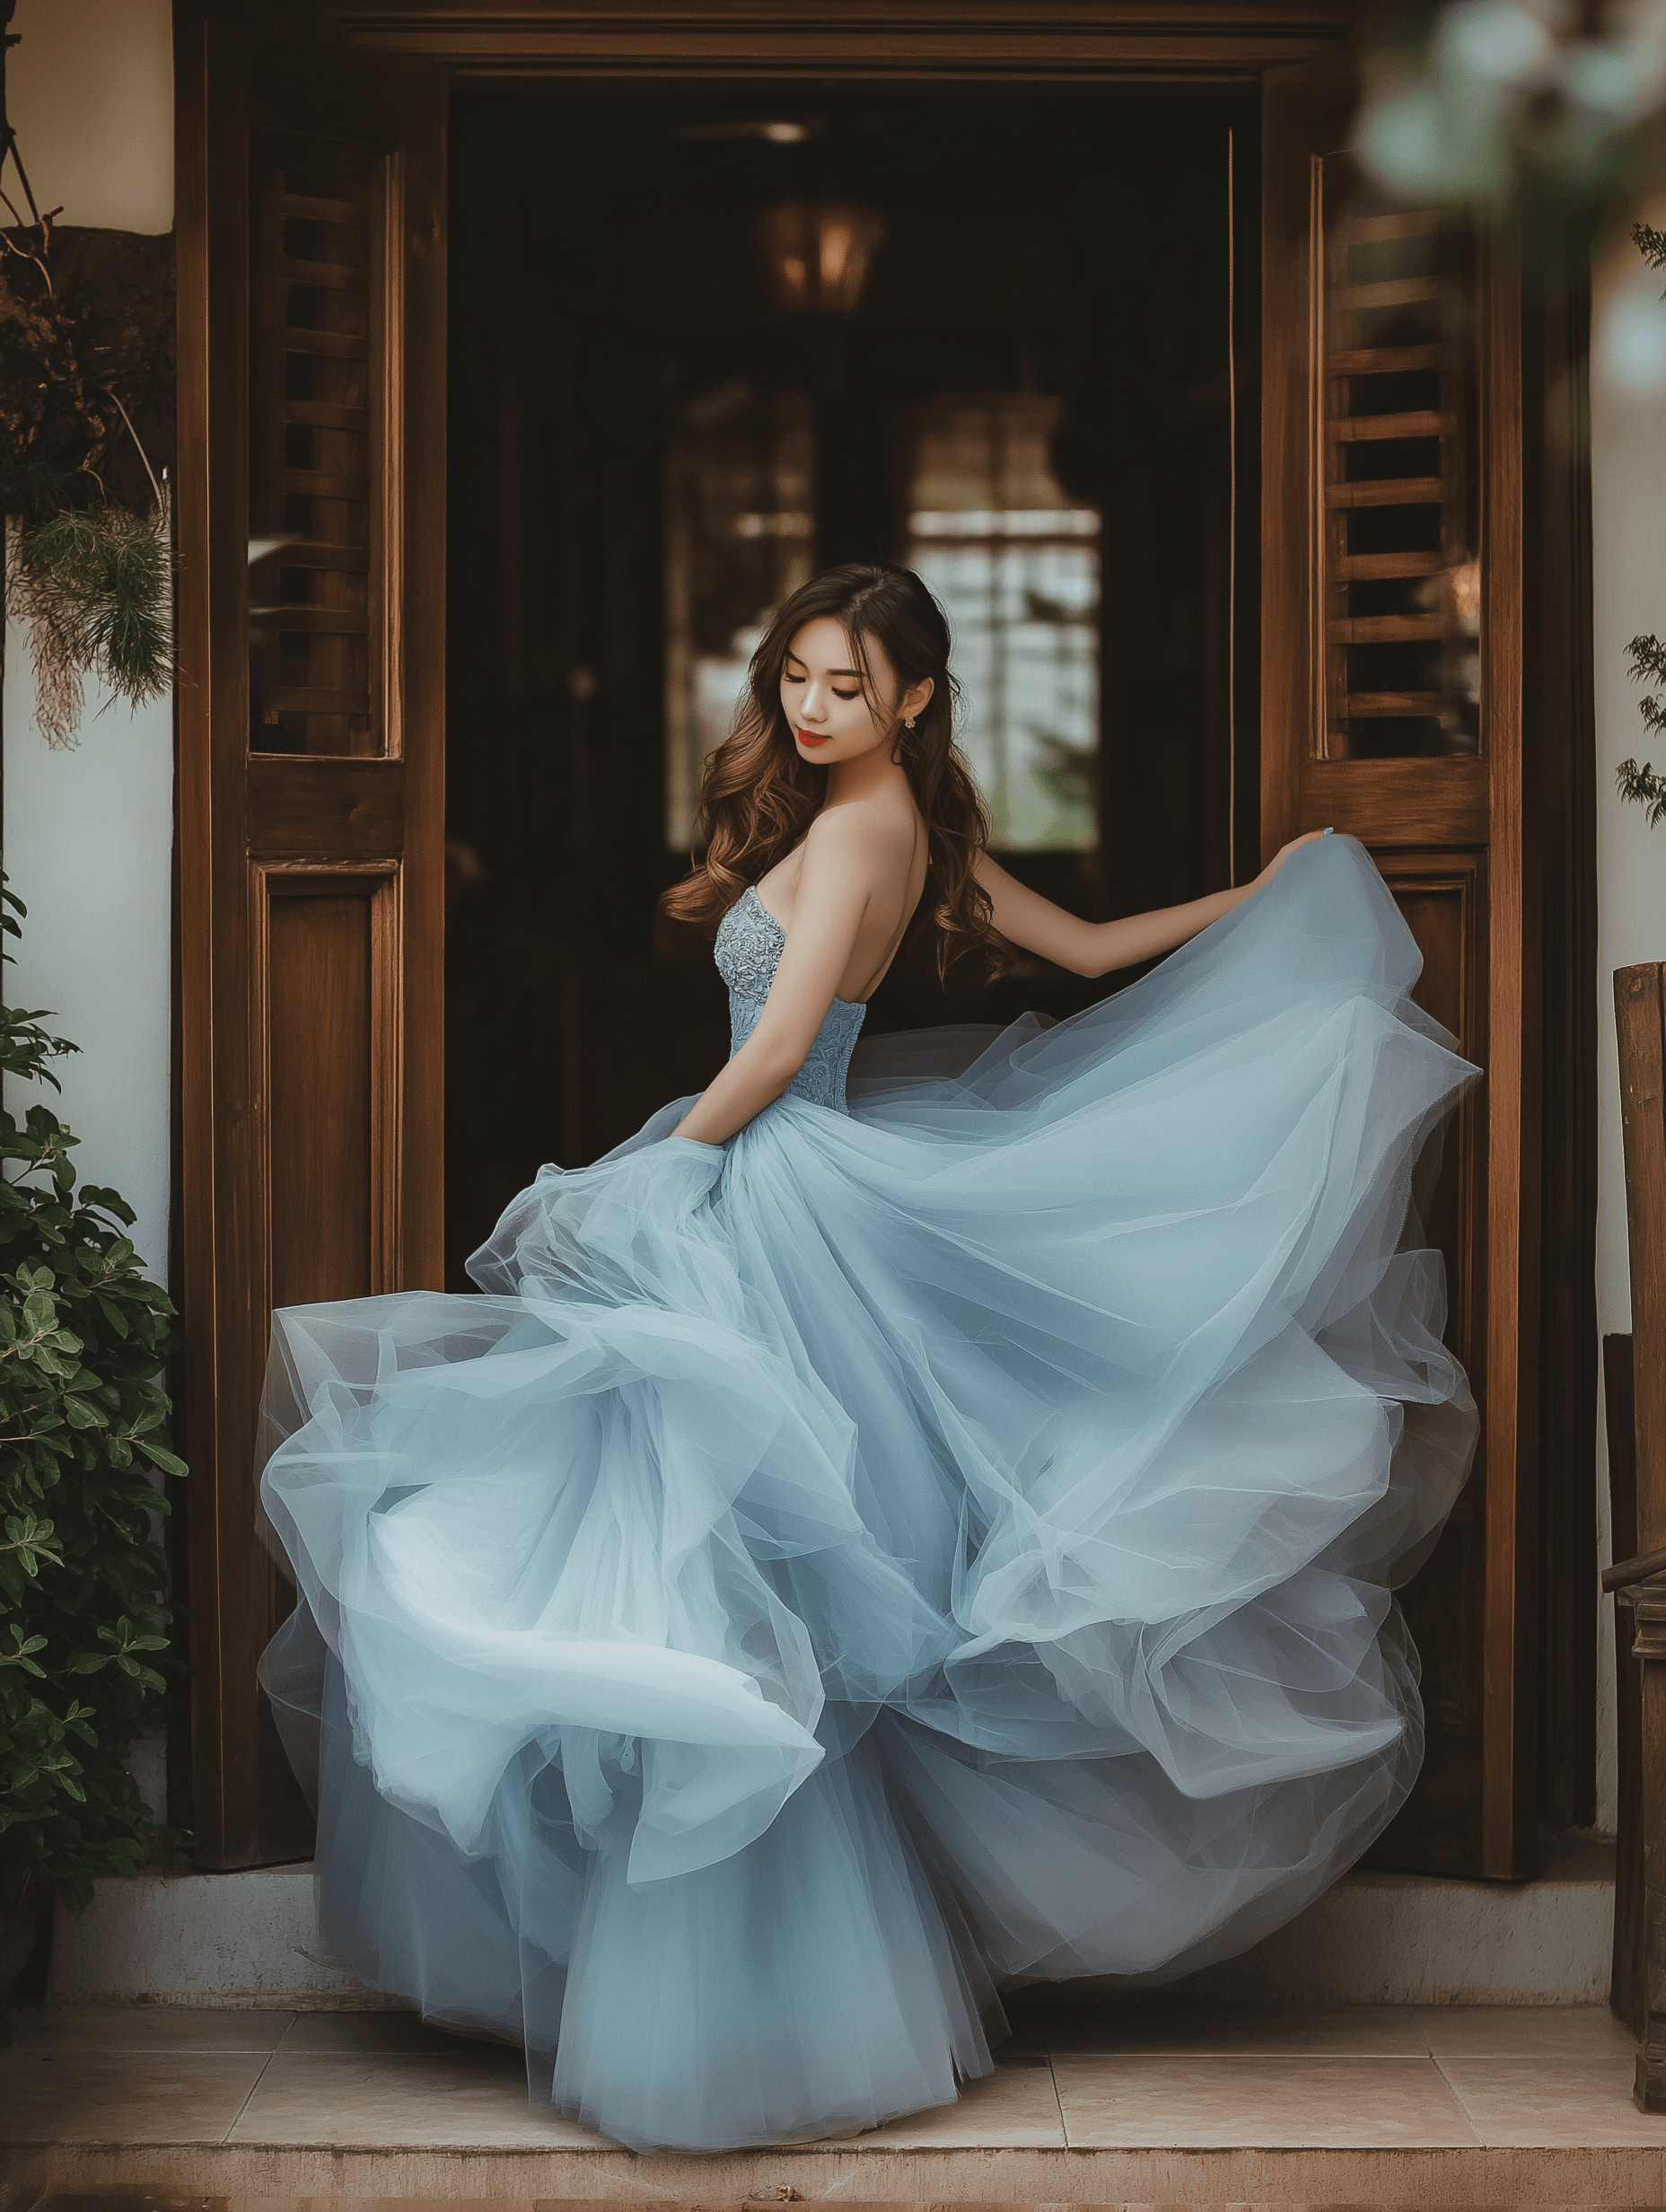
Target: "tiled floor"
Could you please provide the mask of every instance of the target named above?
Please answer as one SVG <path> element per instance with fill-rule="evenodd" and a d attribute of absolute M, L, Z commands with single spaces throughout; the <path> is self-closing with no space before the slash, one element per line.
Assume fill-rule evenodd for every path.
<path fill-rule="evenodd" d="M 1519 2175 L 1542 2173 L 1559 2203 L 1666 2203 L 1666 2115 L 1643 2115 L 1631 2100 L 1635 2046 L 1604 2009 L 1358 2007 L 1326 2012 L 1193 2009 L 1152 2005 L 1032 2022 L 1004 2048 L 999 2070 L 952 2105 L 841 2141 L 706 2162 L 636 2158 L 548 2110 L 529 2105 L 520 2052 L 433 2032 L 398 2014 L 70 2010 L 16 2016 L 17 2041 L 0 2054 L 0 2181 L 18 2185 L 104 2186 L 127 2180 L 251 2195 L 518 2195 L 525 2160 L 492 2166 L 492 2154 L 543 2152 L 537 2197 L 648 2199 L 685 2194 L 692 2170 L 706 2201 L 799 2190 L 855 2201 L 1119 2201 L 1071 2153 L 1144 2155 L 1118 2173 L 1190 2176 L 1197 2188 L 1153 2187 L 1145 2201 L 1219 2202 L 1225 2182 L 1284 2170 L 1273 2154 L 1371 2154 L 1376 2164 L 1302 2169 L 1333 2203 L 1353 2176 L 1379 2193 L 1349 2200 L 1385 2203 L 1383 2173 L 1433 2175 L 1398 2203 L 1528 2203 Z M 1582 2167 L 1503 2164 L 1492 2155 L 1524 2150 L 1583 2155 Z M 1203 2152 L 1262 2161 L 1252 2172 L 1196 2163 Z"/>

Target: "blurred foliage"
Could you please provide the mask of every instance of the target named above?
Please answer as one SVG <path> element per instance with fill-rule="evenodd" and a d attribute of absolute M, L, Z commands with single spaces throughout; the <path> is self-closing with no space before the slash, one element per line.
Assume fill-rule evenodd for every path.
<path fill-rule="evenodd" d="M 1657 826 L 1666 816 L 1666 780 L 1658 775 L 1650 761 L 1639 764 L 1635 758 L 1622 761 L 1617 771 L 1617 783 L 1621 798 L 1644 806 L 1650 827 Z M 1666 685 L 1666 648 L 1654 636 L 1641 636 L 1633 639 L 1626 651 L 1630 672 L 1635 680 Z M 1658 696 L 1647 695 L 1639 703 L 1639 712 L 1646 728 L 1654 734 L 1666 733 L 1666 707 Z"/>
<path fill-rule="evenodd" d="M 1666 94 L 1666 0 L 1633 0 L 1630 5 L 1572 4 L 1572 0 L 1454 0 L 1443 7 L 1412 0 L 1379 8 L 1363 50 L 1365 90 L 1355 137 L 1362 165 L 1379 186 L 1401 199 L 1469 208 L 1486 218 L 1519 215 L 1532 260 L 1541 254 L 1555 263 L 1569 245 L 1583 246 L 1634 187 L 1654 147 Z"/>
<path fill-rule="evenodd" d="M 1617 768 L 1617 785 L 1621 799 L 1644 806 L 1651 829 L 1666 820 L 1666 779 L 1657 773 L 1651 762 L 1627 758 Z M 1666 647 L 1654 635 L 1635 636 L 1627 648 L 1627 667 L 1635 681 L 1666 686 Z M 1651 225 L 1637 224 L 1633 226 L 1633 239 L 1646 264 L 1658 272 L 1666 269 L 1666 234 Z M 1651 692 L 1639 700 L 1639 713 L 1647 731 L 1657 735 L 1666 733 L 1666 706 L 1659 696 Z"/>
<path fill-rule="evenodd" d="M 32 1875 L 49 1883 L 72 1911 L 83 1908 L 95 1874 L 137 1872 L 151 1843 L 177 1856 L 181 1839 L 153 1820 L 123 1760 L 133 1741 L 163 1716 L 177 1662 L 170 1652 L 166 1561 L 156 1534 L 168 1505 L 146 1471 L 185 1474 L 168 1444 L 169 1400 L 155 1378 L 173 1339 L 173 1309 L 164 1292 L 145 1278 L 129 1236 L 134 1213 L 115 1190 L 78 1183 L 70 1153 L 77 1139 L 47 1107 L 31 1104 L 22 1119 L 0 1110 L 0 1901 L 16 1904 Z M 0 1072 L 18 1081 L 57 1084 L 48 1063 L 76 1049 L 42 1029 L 38 1013 L 0 1005 Z M 23 908 L 0 874 L 0 932 L 16 938 Z"/>

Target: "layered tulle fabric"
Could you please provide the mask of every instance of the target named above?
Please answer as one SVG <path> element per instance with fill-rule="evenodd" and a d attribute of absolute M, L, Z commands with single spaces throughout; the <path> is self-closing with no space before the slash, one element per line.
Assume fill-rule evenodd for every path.
<path fill-rule="evenodd" d="M 1462 1374 L 1443 1346 L 1440 1262 L 1415 1242 L 1414 1179 L 1469 1069 L 1410 1001 L 1417 952 L 1363 853 L 1341 838 L 1300 849 L 1268 887 L 1131 988 L 1069 1022 L 884 1038 L 856 1049 L 846 1111 L 789 1093 L 720 1149 L 669 1137 L 683 1101 L 594 1168 L 540 1172 L 470 1266 L 481 1296 L 412 1294 L 280 1312 L 267 1382 L 263 1503 L 303 1599 L 264 1671 L 298 1768 L 317 1774 L 325 1932 L 361 1974 L 445 2019 L 523 2041 L 533 2094 L 632 2145 L 718 2147 L 835 2132 L 944 2101 L 988 2064 L 1001 1987 L 1036 1978 L 1165 1979 L 1248 1945 L 1352 1862 L 1401 1804 L 1422 1755 L 1416 1663 L 1390 1593 L 1430 1546 L 1467 1470 L 1475 1420 Z"/>

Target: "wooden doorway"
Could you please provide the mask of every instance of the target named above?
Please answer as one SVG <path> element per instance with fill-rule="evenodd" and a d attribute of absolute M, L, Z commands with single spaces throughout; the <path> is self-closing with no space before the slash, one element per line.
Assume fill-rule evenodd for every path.
<path fill-rule="evenodd" d="M 845 0 L 811 18 L 789 0 L 735 11 L 702 1 L 506 12 L 461 0 L 371 0 L 261 10 L 256 47 L 241 45 L 245 9 L 181 6 L 180 176 L 183 639 L 205 679 L 181 710 L 185 1295 L 191 1360 L 192 1579 L 197 1642 L 197 1824 L 212 1864 L 293 1856 L 305 1836 L 269 1792 L 251 1664 L 279 1600 L 252 1533 L 249 1438 L 273 1275 L 262 1244 L 281 1146 L 261 1077 L 278 1007 L 268 948 L 313 945 L 311 1002 L 331 1008 L 344 1056 L 304 1096 L 366 1137 L 365 1188 L 384 1194 L 364 1232 L 376 1284 L 438 1282 L 438 520 L 443 478 L 433 285 L 443 241 L 439 120 L 443 75 L 674 97 L 954 94 L 1006 98 L 1136 90 L 1260 105 L 1269 346 L 1232 358 L 1241 421 L 1266 426 L 1238 451 L 1236 649 L 1224 714 L 1257 759 L 1263 847 L 1310 815 L 1369 832 L 1441 961 L 1431 963 L 1489 1061 L 1483 1150 L 1472 1119 L 1451 1238 L 1487 1260 L 1459 1279 L 1488 1401 L 1485 1512 L 1440 1604 L 1465 1621 L 1461 1680 L 1425 1675 L 1432 1713 L 1456 1725 L 1429 1771 L 1460 1782 L 1404 1833 L 1402 1862 L 1518 1875 L 1532 1864 L 1538 1669 L 1550 1646 L 1583 1651 L 1578 1541 L 1591 1517 L 1581 1284 L 1590 1285 L 1589 1130 L 1579 1026 L 1589 1001 L 1589 841 L 1575 636 L 1579 583 L 1539 558 L 1560 517 L 1578 544 L 1578 474 L 1542 435 L 1543 398 L 1577 384 L 1577 338 L 1549 308 L 1524 347 L 1506 282 L 1495 276 L 1479 388 L 1487 426 L 1487 695 L 1506 719 L 1484 744 L 1486 783 L 1447 807 L 1448 762 L 1329 758 L 1309 673 L 1326 610 L 1314 549 L 1325 509 L 1311 252 L 1313 165 L 1337 145 L 1321 91 L 1276 73 L 1340 53 L 1353 10 L 1320 0 L 1217 13 L 1181 7 L 1138 17 L 1115 0 Z M 405 750 L 382 740 L 324 759 L 266 758 L 247 711 L 261 672 L 250 655 L 248 233 L 224 206 L 249 180 L 252 118 L 273 131 L 361 139 L 404 197 L 377 198 L 376 250 L 401 277 L 375 323 L 389 490 L 406 566 L 372 627 Z M 300 1150 L 285 1194 L 302 1226 L 292 1279 L 321 1297 L 371 1286 L 320 1232 L 340 1180 Z M 376 717 L 323 684 L 294 711 Z M 1545 1529 L 1565 1598 L 1541 1634 Z M 1389 836 L 1376 799 L 1389 767 L 1407 787 Z M 1268 549 L 1266 606 L 1256 607 L 1246 538 Z M 1535 653 L 1551 675 L 1536 708 L 1521 680 Z M 259 906 L 272 868 L 303 907 Z M 594 664 L 568 653 L 568 704 Z M 1535 1461 L 1535 1435 L 1556 1438 L 1550 1478 Z M 1583 1802 L 1579 1751 L 1565 1808 Z M 393 960 L 390 895 L 406 929 Z M 1537 711 L 1544 743 L 1521 742 Z"/>
<path fill-rule="evenodd" d="M 485 241 L 455 267 L 452 309 L 448 830 L 453 863 L 449 952 L 448 1281 L 544 1159 L 578 1166 L 629 1136 L 658 1104 L 702 1086 L 726 1049 L 727 1008 L 704 940 L 656 924 L 657 894 L 686 867 L 697 760 L 725 729 L 756 624 L 793 584 L 837 559 L 901 559 L 918 568 L 948 607 L 963 689 L 962 737 L 991 800 L 1003 863 L 1078 911 L 1104 915 L 1185 900 L 1229 879 L 1234 827 L 1246 860 L 1255 846 L 1253 721 L 1232 716 L 1233 305 L 1253 351 L 1254 263 L 1233 282 L 1233 218 L 1254 239 L 1256 105 L 1241 94 L 943 97 L 940 92 L 657 95 L 458 85 L 452 97 L 452 234 Z M 907 950 L 872 1005 L 868 1033 L 947 1020 L 1071 1013 L 1105 990 L 1027 959 L 994 990 L 938 984 L 924 942 Z M 870 226 L 869 268 L 837 305 L 804 306 L 771 280 L 770 224 L 810 205 Z"/>

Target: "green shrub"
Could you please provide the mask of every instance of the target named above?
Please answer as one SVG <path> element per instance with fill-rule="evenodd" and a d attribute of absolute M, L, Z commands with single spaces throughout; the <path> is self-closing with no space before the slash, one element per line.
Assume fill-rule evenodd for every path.
<path fill-rule="evenodd" d="M 85 1906 L 95 1874 L 136 1872 L 153 1839 L 175 1853 L 180 1839 L 153 1820 L 122 1760 L 130 1743 L 164 1712 L 174 1662 L 169 1655 L 166 1563 L 155 1533 L 167 1506 L 145 1470 L 184 1475 L 166 1440 L 169 1401 L 155 1378 L 172 1340 L 173 1309 L 164 1292 L 145 1278 L 127 1234 L 136 1216 L 114 1190 L 78 1183 L 69 1154 L 77 1140 L 43 1104 L 22 1119 L 0 1110 L 0 1900 L 15 1904 L 31 1875 L 48 1881 L 72 1911 Z M 75 1048 L 47 1033 L 37 1013 L 0 1005 L 0 1071 L 57 1086 L 48 1063 Z M 23 908 L 0 875 L 0 932 L 15 938 Z"/>

